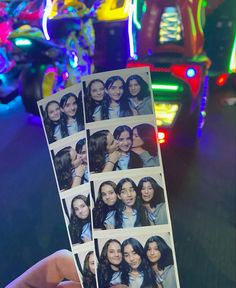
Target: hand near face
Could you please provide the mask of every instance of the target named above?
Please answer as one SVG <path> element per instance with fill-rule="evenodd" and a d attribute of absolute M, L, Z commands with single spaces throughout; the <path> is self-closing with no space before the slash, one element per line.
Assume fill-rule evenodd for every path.
<path fill-rule="evenodd" d="M 60 287 L 75 288 L 82 288 L 76 269 L 75 264 L 73 259 L 73 255 L 70 251 L 66 250 L 60 250 L 49 256 L 37 263 L 8 285 L 4 288 L 23 288 L 27 287 L 44 288 L 56 288 Z M 65 279 L 69 281 L 62 281 Z"/>
<path fill-rule="evenodd" d="M 120 151 L 115 151 L 109 154 L 109 159 L 108 160 L 114 163 L 115 163 L 120 159 L 121 155 L 122 155 Z"/>

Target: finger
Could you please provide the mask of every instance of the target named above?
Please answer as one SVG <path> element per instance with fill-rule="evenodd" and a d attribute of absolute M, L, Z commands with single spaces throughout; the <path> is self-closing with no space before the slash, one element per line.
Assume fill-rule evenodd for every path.
<path fill-rule="evenodd" d="M 77 282 L 69 281 L 65 281 L 60 283 L 59 283 L 56 288 L 82 288 L 81 284 Z"/>
<path fill-rule="evenodd" d="M 73 255 L 70 251 L 66 250 L 61 250 L 45 258 L 37 263 L 16 279 L 5 287 L 7 288 L 23 288 L 28 287 L 43 288 L 41 287 L 48 288 L 54 288 L 65 278 L 76 282 L 80 282 L 76 269 L 73 257 Z"/>

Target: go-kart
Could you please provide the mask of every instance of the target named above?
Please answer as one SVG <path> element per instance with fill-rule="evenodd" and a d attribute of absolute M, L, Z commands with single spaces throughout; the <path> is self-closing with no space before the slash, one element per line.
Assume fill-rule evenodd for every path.
<path fill-rule="evenodd" d="M 160 0 L 138 1 L 134 0 L 131 7 L 130 19 L 129 20 L 132 24 L 132 30 L 129 36 L 130 42 L 130 51 L 131 57 L 127 63 L 127 67 L 136 67 L 149 66 L 151 71 L 152 85 L 155 103 L 155 109 L 160 143 L 180 143 L 193 144 L 197 134 L 199 134 L 204 122 L 205 111 L 208 89 L 208 69 L 211 62 L 205 54 L 203 50 L 203 45 L 204 39 L 202 27 L 203 18 L 202 9 L 204 9 L 202 0 L 191 1 L 183 0 Z"/>

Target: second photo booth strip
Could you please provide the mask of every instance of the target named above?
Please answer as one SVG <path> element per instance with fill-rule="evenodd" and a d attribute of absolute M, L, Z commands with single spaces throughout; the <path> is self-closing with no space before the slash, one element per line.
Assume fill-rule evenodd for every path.
<path fill-rule="evenodd" d="M 146 68 L 124 69 L 94 74 L 83 77 L 80 83 L 52 95 L 38 102 L 40 113 L 49 150 L 71 248 L 83 288 L 108 288 L 112 287 L 149 288 L 180 288 L 179 282 L 169 208 L 160 149 L 157 138 L 156 118 L 153 107 L 154 103 L 151 85 L 150 70 Z"/>

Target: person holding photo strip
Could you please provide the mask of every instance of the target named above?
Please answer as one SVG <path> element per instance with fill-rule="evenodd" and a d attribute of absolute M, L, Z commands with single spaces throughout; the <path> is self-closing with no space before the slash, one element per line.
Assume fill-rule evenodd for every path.
<path fill-rule="evenodd" d="M 167 288 L 177 288 L 175 277 L 174 265 L 172 250 L 167 244 L 164 239 L 159 236 L 152 236 L 146 241 L 145 248 L 145 252 L 148 260 L 155 274 L 156 278 L 156 282 L 160 287 Z"/>
<path fill-rule="evenodd" d="M 158 183 L 151 177 L 144 177 L 139 181 L 138 186 L 138 194 L 142 202 L 143 207 L 147 220 L 148 218 L 149 225 L 157 225 L 166 224 L 168 223 L 167 216 L 165 201 L 164 196 L 164 191 L 162 187 L 158 185 Z"/>
<path fill-rule="evenodd" d="M 73 198 L 71 202 L 71 213 L 69 221 L 69 230 L 72 244 L 83 243 L 87 242 L 92 240 L 91 220 L 90 205 L 89 196 L 87 197 L 83 195 L 78 195 Z"/>

